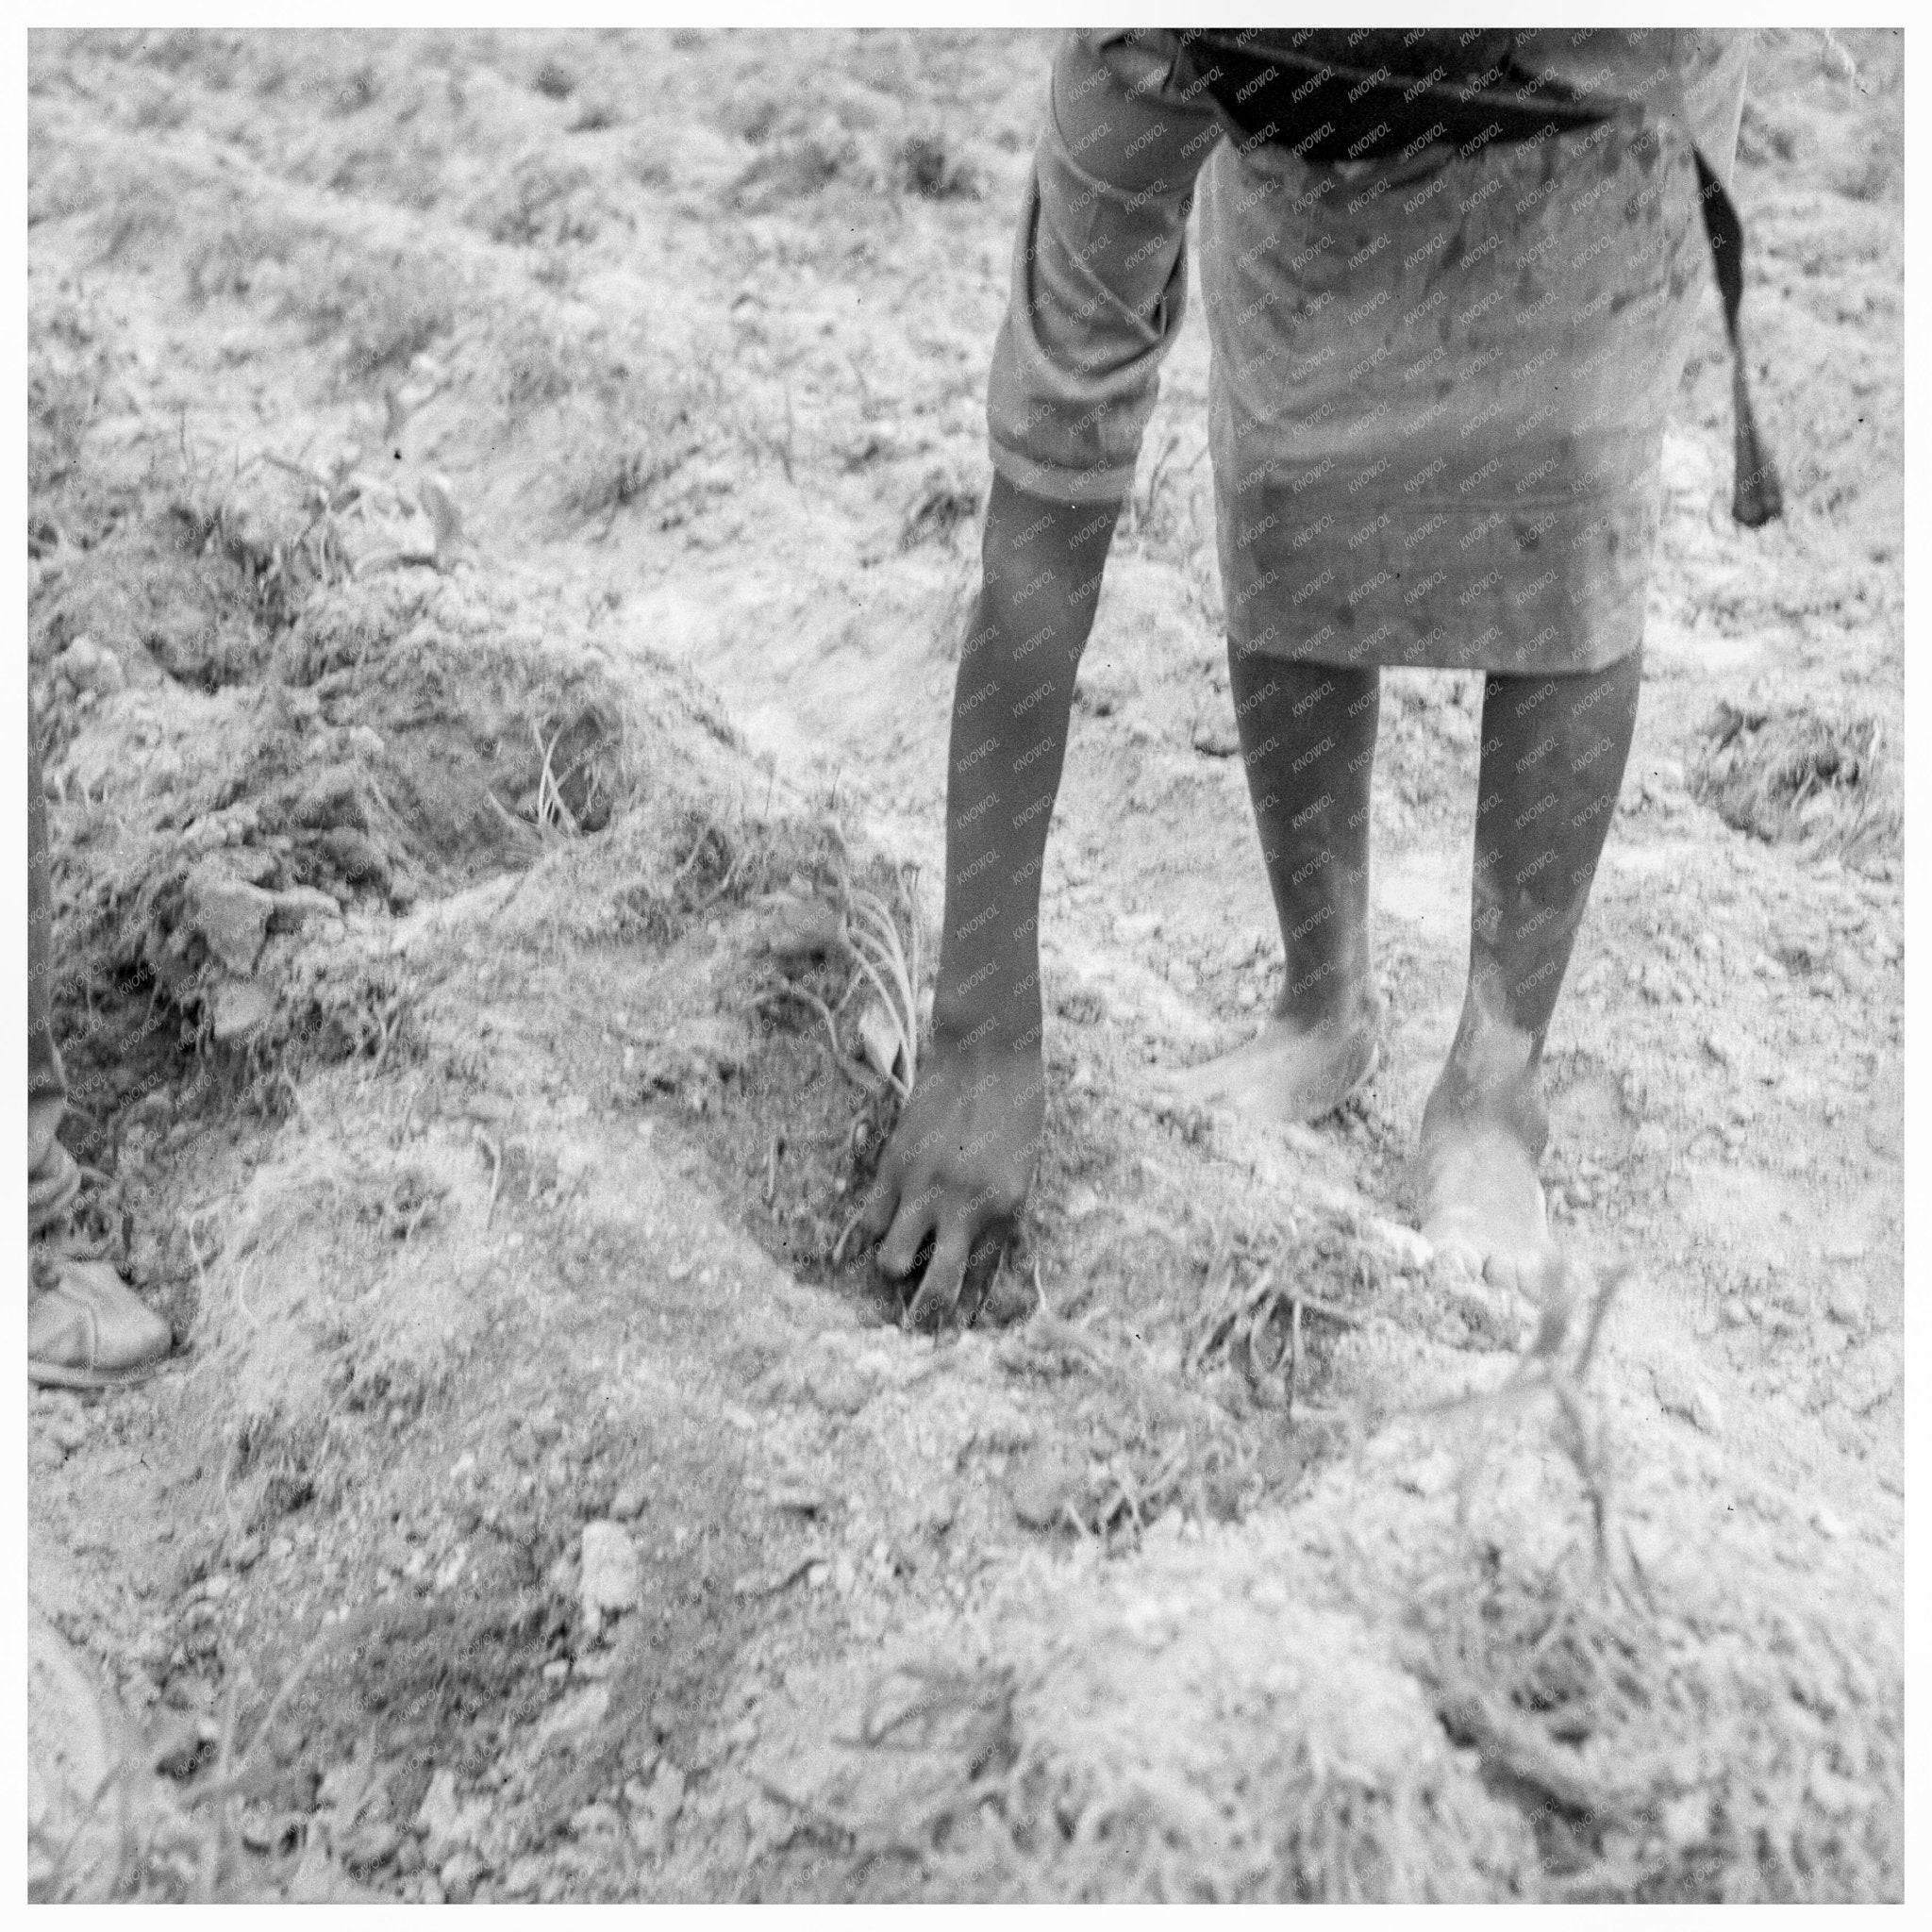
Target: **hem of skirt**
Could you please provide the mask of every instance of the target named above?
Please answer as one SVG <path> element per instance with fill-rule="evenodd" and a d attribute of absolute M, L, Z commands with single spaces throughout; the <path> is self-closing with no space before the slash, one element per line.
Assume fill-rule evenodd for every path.
<path fill-rule="evenodd" d="M 1378 651 L 1372 656 L 1355 656 L 1329 646 L 1297 648 L 1278 641 L 1247 645 L 1235 639 L 1235 649 L 1242 656 L 1257 656 L 1270 660 L 1334 670 L 1382 670 L 1404 669 L 1475 673 L 1539 679 L 1597 675 L 1641 650 L 1641 635 L 1599 652 L 1568 655 L 1560 659 L 1494 661 L 1484 652 L 1456 654 L 1443 650 Z"/>
<path fill-rule="evenodd" d="M 988 445 L 993 469 L 1019 491 L 1045 501 L 1087 505 L 1117 504 L 1127 498 L 1132 488 L 1138 463 L 1103 470 L 1067 468 L 1041 462 L 992 441 Z"/>

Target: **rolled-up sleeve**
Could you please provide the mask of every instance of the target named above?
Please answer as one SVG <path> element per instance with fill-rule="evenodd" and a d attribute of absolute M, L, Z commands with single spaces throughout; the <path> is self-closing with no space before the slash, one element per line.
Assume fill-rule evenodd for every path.
<path fill-rule="evenodd" d="M 991 462 L 1015 487 L 1030 494 L 1068 502 L 1117 502 L 1130 491 L 1142 435 L 1158 396 L 1158 366 L 1182 324 L 1186 295 L 1185 229 L 1196 176 L 1222 130 L 1205 91 L 1181 84 L 1179 43 L 1170 31 L 1067 33 L 1056 57 L 1048 118 L 1037 148 L 1017 237 L 1009 304 L 996 341 L 989 387 L 988 415 Z"/>

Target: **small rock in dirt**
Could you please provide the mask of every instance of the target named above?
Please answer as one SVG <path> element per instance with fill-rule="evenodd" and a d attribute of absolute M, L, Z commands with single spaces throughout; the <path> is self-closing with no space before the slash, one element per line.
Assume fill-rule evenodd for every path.
<path fill-rule="evenodd" d="M 273 895 L 275 906 L 272 923 L 276 930 L 285 930 L 298 927 L 312 916 L 332 920 L 340 917 L 341 908 L 339 901 L 331 894 L 317 888 L 299 886 L 277 891 Z"/>
<path fill-rule="evenodd" d="M 386 1822 L 371 1822 L 358 1828 L 343 1846 L 341 1854 L 342 1862 L 353 1873 L 363 1876 L 385 1863 L 399 1851 L 403 1836 L 392 1824 Z"/>
<path fill-rule="evenodd" d="M 874 1382 L 850 1365 L 834 1358 L 816 1366 L 808 1385 L 808 1397 L 823 1410 L 834 1416 L 854 1416 L 869 1403 L 874 1391 Z"/>
<path fill-rule="evenodd" d="M 1662 1836 L 1673 1851 L 1680 1855 L 1705 1842 L 1710 1832 L 1710 1802 L 1707 1794 L 1699 1790 L 1683 1793 L 1666 1807 L 1660 1821 Z"/>
<path fill-rule="evenodd" d="M 391 877 L 390 866 L 377 845 L 367 834 L 349 826 L 336 826 L 324 833 L 318 842 L 321 848 L 351 884 L 368 882 L 384 891 L 389 891 Z"/>
<path fill-rule="evenodd" d="M 265 942 L 270 919 L 275 908 L 275 895 L 233 877 L 214 860 L 202 860 L 192 869 L 185 885 L 184 914 L 189 923 L 203 935 L 214 958 L 230 972 L 244 977 L 252 973 Z"/>
<path fill-rule="evenodd" d="M 1846 1526 L 1840 1518 L 1825 1505 L 1821 1503 L 1814 1507 L 1811 1516 L 1812 1524 L 1824 1538 L 1834 1541 L 1841 1539 L 1846 1534 Z"/>
<path fill-rule="evenodd" d="M 1104 717 L 1122 711 L 1129 701 L 1139 694 L 1139 687 L 1131 674 L 1098 652 L 1089 652 L 1076 675 L 1075 702 L 1093 716 Z"/>
<path fill-rule="evenodd" d="M 501 1890 L 506 1899 L 522 1900 L 534 1897 L 541 1885 L 546 1870 L 545 1861 L 536 1854 L 524 1854 L 514 1860 L 501 1881 Z"/>
<path fill-rule="evenodd" d="M 64 1453 L 72 1454 L 81 1448 L 88 1440 L 89 1430 L 88 1421 L 84 1412 L 57 1413 L 49 1421 L 47 1433 Z"/>
<path fill-rule="evenodd" d="M 280 1841 L 285 1826 L 284 1819 L 251 1810 L 242 1817 L 239 1834 L 242 1841 L 248 1849 L 258 1852 L 269 1852 Z"/>
<path fill-rule="evenodd" d="M 1219 758 L 1232 758 L 1241 751 L 1238 730 L 1231 722 L 1214 721 L 1201 723 L 1195 726 L 1191 740 L 1193 749 L 1205 756 Z"/>
<path fill-rule="evenodd" d="M 288 1884 L 286 1898 L 291 1904 L 342 1904 L 369 1902 L 373 1895 L 351 1879 L 332 1857 L 325 1840 L 313 1838 Z"/>
<path fill-rule="evenodd" d="M 472 1847 L 463 1847 L 453 1853 L 439 1868 L 438 1878 L 446 1900 L 459 1903 L 466 1902 L 474 1892 L 476 1885 L 490 1869 L 488 1862 Z"/>
<path fill-rule="evenodd" d="M 125 675 L 118 655 L 87 634 L 76 637 L 55 659 L 52 666 L 54 675 L 70 682 L 77 690 L 105 696 L 125 688 Z"/>
<path fill-rule="evenodd" d="M 1732 1295 L 1724 1301 L 1722 1307 L 1723 1318 L 1725 1324 L 1734 1327 L 1740 1327 L 1748 1324 L 1751 1319 L 1749 1310 L 1742 1297 Z"/>
<path fill-rule="evenodd" d="M 926 1492 L 914 1508 L 913 1518 L 920 1534 L 932 1538 L 943 1536 L 951 1527 L 958 1516 L 958 1499 L 956 1492 L 948 1486 L 939 1486 Z"/>
<path fill-rule="evenodd" d="M 301 1722 L 284 1713 L 268 1734 L 267 1741 L 270 1752 L 277 1763 L 285 1767 L 294 1764 L 307 1740 L 307 1732 Z"/>
<path fill-rule="evenodd" d="M 580 1598 L 586 1608 L 605 1613 L 620 1612 L 636 1607 L 641 1593 L 641 1573 L 637 1550 L 628 1533 L 616 1522 L 598 1521 L 586 1524 L 582 1536 Z"/>
<path fill-rule="evenodd" d="M 789 1476 L 776 1479 L 770 1487 L 767 1499 L 773 1508 L 809 1516 L 823 1513 L 827 1507 L 827 1496 L 818 1485 L 803 1477 Z"/>
<path fill-rule="evenodd" d="M 648 1504 L 648 1492 L 641 1483 L 627 1482 L 619 1488 L 609 1506 L 608 1515 L 615 1522 L 627 1523 L 641 1515 Z"/>
<path fill-rule="evenodd" d="M 1096 1191 L 1090 1186 L 1083 1184 L 1073 1189 L 1067 1198 L 1065 1210 L 1068 1221 L 1077 1224 L 1091 1217 L 1100 1207 L 1100 1198 Z"/>
<path fill-rule="evenodd" d="M 445 1766 L 435 1771 L 416 1814 L 414 1824 L 432 1847 L 439 1845 L 453 1836 L 459 1814 L 455 1774 Z"/>
<path fill-rule="evenodd" d="M 1434 1252 L 1424 1274 L 1425 1282 L 1432 1291 L 1458 1300 L 1469 1287 L 1481 1282 L 1481 1259 L 1469 1246 L 1458 1242 Z"/>
<path fill-rule="evenodd" d="M 1867 1313 L 1867 1298 L 1863 1287 L 1856 1282 L 1843 1281 L 1834 1285 L 1828 1293 L 1827 1307 L 1831 1318 L 1845 1327 L 1852 1328 L 1862 1326 Z"/>
<path fill-rule="evenodd" d="M 1424 1498 L 1432 1498 L 1444 1492 L 1456 1482 L 1457 1467 L 1455 1459 L 1446 1449 L 1438 1448 L 1406 1470 L 1399 1473 L 1397 1478 L 1401 1487 Z"/>
<path fill-rule="evenodd" d="M 226 1043 L 252 1036 L 274 1018 L 277 1003 L 274 991 L 256 980 L 247 978 L 222 981 L 215 990 L 211 1014 L 211 1032 L 216 1042 Z"/>
<path fill-rule="evenodd" d="M 308 781 L 291 812 L 292 823 L 303 827 L 321 830 L 344 825 L 360 829 L 366 827 L 366 814 L 359 795 L 357 773 L 352 766 L 337 764 L 325 768 Z"/>
<path fill-rule="evenodd" d="M 1904 1366 L 1902 1344 L 1896 1336 L 1879 1335 L 1846 1356 L 1838 1384 L 1837 1398 L 1840 1406 L 1852 1414 L 1864 1415 L 1890 1398 L 1902 1386 Z"/>
<path fill-rule="evenodd" d="M 364 1758 L 347 1758 L 337 1764 L 331 1764 L 315 1789 L 315 1802 L 326 1810 L 347 1814 L 358 1807 L 369 1786 L 369 1765 Z M 456 1783 L 452 1774 L 450 1789 L 453 1794 Z"/>
<path fill-rule="evenodd" d="M 648 1809 L 653 1816 L 667 1821 L 675 1821 L 682 1812 L 686 1796 L 687 1781 L 682 1769 L 676 1765 L 666 1762 L 661 1764 L 650 1789 Z"/>
<path fill-rule="evenodd" d="M 1718 1029 L 1706 1032 L 1702 1042 L 1707 1052 L 1721 1064 L 1728 1068 L 1734 1068 L 1739 1064 L 1741 1055 L 1737 1042 Z"/>
<path fill-rule="evenodd" d="M 1042 1443 L 1018 1457 L 1008 1477 L 1008 1490 L 1018 1520 L 1032 1529 L 1048 1529 L 1062 1522 L 1064 1510 L 1078 1498 L 1082 1486 L 1082 1474 L 1065 1453 L 1053 1443 Z"/>
<path fill-rule="evenodd" d="M 608 1683 L 589 1683 L 570 1691 L 541 1722 L 536 1735 L 541 1740 L 594 1728 L 608 1715 L 610 1694 Z"/>
<path fill-rule="evenodd" d="M 1839 1820 L 1871 1807 L 1873 1794 L 1869 1788 L 1857 1781 L 1839 1775 L 1821 1760 L 1813 1762 L 1807 1775 L 1807 1791 L 1812 1801 L 1829 1816 Z"/>
<path fill-rule="evenodd" d="M 1692 1422 L 1695 1426 L 1713 1435 L 1720 1433 L 1722 1425 L 1722 1408 L 1714 1391 L 1703 1382 L 1693 1381 L 1674 1365 L 1656 1365 L 1652 1372 L 1653 1384 L 1659 1405 L 1666 1412 Z"/>

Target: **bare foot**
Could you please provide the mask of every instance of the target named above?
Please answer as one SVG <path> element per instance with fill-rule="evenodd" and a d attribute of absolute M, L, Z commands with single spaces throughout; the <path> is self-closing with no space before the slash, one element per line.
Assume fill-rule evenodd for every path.
<path fill-rule="evenodd" d="M 1491 1122 L 1446 1123 L 1424 1140 L 1422 1155 L 1424 1209 L 1422 1234 L 1440 1253 L 1461 1254 L 1487 1281 L 1537 1300 L 1545 1269 L 1556 1252 L 1548 1232 L 1543 1192 L 1537 1178 L 1535 1159 L 1522 1141 Z"/>
<path fill-rule="evenodd" d="M 1272 1017 L 1259 1035 L 1240 1048 L 1193 1067 L 1168 1074 L 1161 1084 L 1177 1099 L 1204 1107 L 1226 1107 L 1253 1120 L 1275 1124 L 1313 1122 L 1333 1111 L 1374 1073 L 1378 1058 L 1377 1038 L 1384 1007 L 1378 998 L 1360 1002 L 1351 1019 L 1311 1028 Z"/>

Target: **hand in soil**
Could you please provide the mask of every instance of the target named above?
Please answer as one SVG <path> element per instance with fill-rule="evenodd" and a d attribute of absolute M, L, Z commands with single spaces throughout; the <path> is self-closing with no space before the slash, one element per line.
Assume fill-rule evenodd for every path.
<path fill-rule="evenodd" d="M 941 1324 L 953 1316 L 969 1290 L 970 1321 L 977 1316 L 1030 1188 L 1043 1126 L 1043 1067 L 1038 1052 L 939 1052 L 924 1070 L 886 1149 L 858 1224 L 864 1239 L 879 1241 L 875 1265 L 888 1279 L 904 1282 L 915 1274 L 923 1252 L 931 1251 L 906 1318 L 908 1327 Z"/>

